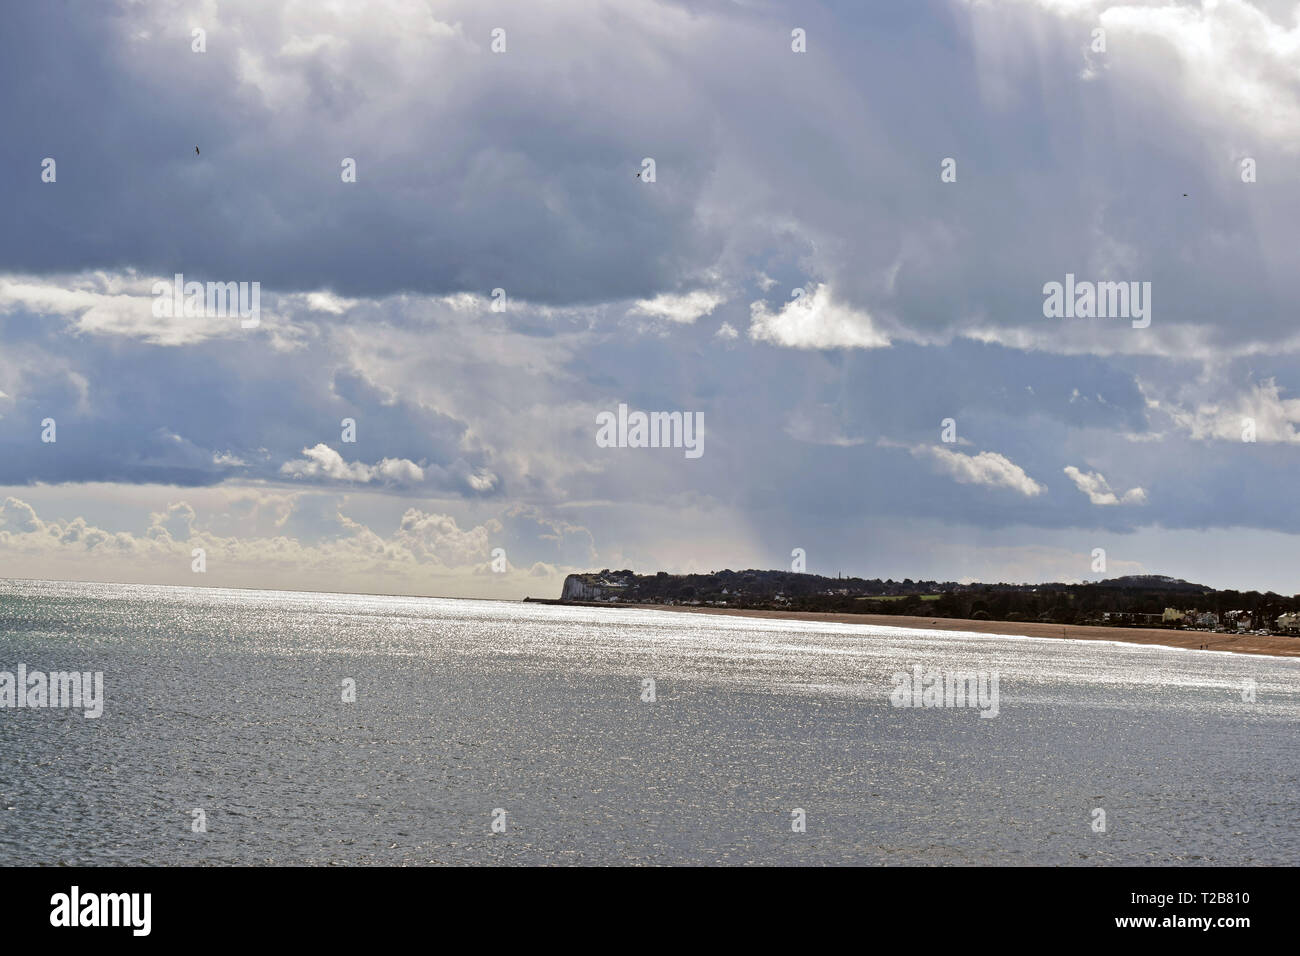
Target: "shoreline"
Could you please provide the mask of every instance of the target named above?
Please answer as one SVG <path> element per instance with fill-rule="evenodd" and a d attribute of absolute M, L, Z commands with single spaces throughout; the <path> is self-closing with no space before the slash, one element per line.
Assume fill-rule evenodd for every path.
<path fill-rule="evenodd" d="M 1111 627 L 1091 625 L 1066 625 L 1019 621 L 1013 622 L 889 615 L 826 613 L 822 612 L 666 605 L 609 604 L 580 602 L 587 606 L 638 608 L 677 612 L 756 617 L 769 619 L 880 626 L 914 629 L 963 631 L 994 635 L 1079 640 L 1096 640 L 1194 650 L 1206 645 L 1206 650 L 1243 654 L 1300 658 L 1300 638 L 1293 637 L 1187 631 L 1171 629 Z"/>

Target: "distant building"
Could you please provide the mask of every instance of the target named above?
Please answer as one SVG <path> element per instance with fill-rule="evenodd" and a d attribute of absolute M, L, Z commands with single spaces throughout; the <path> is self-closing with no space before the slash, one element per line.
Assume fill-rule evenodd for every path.
<path fill-rule="evenodd" d="M 1300 613 L 1289 612 L 1281 615 L 1277 618 L 1276 626 L 1278 630 L 1287 633 L 1300 633 Z"/>

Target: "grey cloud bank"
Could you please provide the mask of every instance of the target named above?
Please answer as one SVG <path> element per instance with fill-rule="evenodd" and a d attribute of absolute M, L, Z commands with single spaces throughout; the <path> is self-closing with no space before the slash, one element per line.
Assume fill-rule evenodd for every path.
<path fill-rule="evenodd" d="M 251 562 L 269 562 L 274 549 L 347 548 L 358 589 L 415 588 L 419 549 L 393 542 L 409 509 L 482 532 L 440 564 L 442 594 L 481 589 L 491 547 L 502 545 L 519 571 L 607 566 L 678 569 L 781 563 L 796 543 L 817 560 L 865 574 L 864 535 L 879 534 L 900 550 L 886 577 L 1034 574 L 1029 554 L 1078 555 L 1078 578 L 1099 538 L 1138 564 L 1178 557 L 1170 536 L 1192 534 L 1223 561 L 1219 573 L 1144 566 L 1221 585 L 1262 546 L 1281 559 L 1300 526 L 1293 484 L 1300 406 L 1291 284 L 1298 269 L 1300 79 L 1282 51 L 1296 48 L 1300 26 L 1270 6 L 928 2 L 900 5 L 551 4 L 541 7 L 390 2 L 370 14 L 291 3 L 281 15 L 256 3 L 89 6 L 76 19 L 15 7 L 0 38 L 0 191 L 13 225 L 0 234 L 0 483 L 13 500 L 0 527 L 0 573 L 15 573 L 49 537 L 65 550 L 47 566 L 93 578 L 117 535 L 150 540 L 151 514 L 190 507 L 185 534 L 216 536 Z M 257 326 L 211 315 L 157 314 L 153 286 L 176 277 L 208 284 L 260 282 Z M 685 454 L 650 454 L 616 409 L 679 410 L 654 431 Z M 275 499 L 257 518 L 235 514 L 225 495 Z M 954 550 L 999 534 L 979 565 Z M 1107 29 L 1109 54 L 1085 52 L 1095 23 Z M 193 18 L 207 28 L 207 53 L 190 52 Z M 1050 557 L 1042 576 L 1066 576 L 1073 558 Z M 490 29 L 505 24 L 509 52 L 491 52 Z M 1259 585 L 1295 590 L 1282 566 Z M 792 25 L 807 30 L 807 53 L 790 51 Z M 952 418 L 962 444 L 943 443 L 940 422 Z M 44 419 L 58 421 L 58 442 L 39 440 Z M 610 450 L 592 436 L 611 413 Z M 57 181 L 42 181 L 42 158 L 57 160 Z M 916 539 L 895 536 L 894 522 L 911 520 Z M 634 175 L 653 156 L 654 183 Z"/>

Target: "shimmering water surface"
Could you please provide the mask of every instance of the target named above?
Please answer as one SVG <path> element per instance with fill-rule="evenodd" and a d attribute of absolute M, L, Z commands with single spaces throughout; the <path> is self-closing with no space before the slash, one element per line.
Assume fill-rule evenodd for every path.
<path fill-rule="evenodd" d="M 1300 861 L 1300 661 L 1121 645 L 647 611 L 393 597 L 0 581 L 0 670 L 103 670 L 107 701 L 99 720 L 60 710 L 0 710 L 0 863 L 293 864 L 629 863 L 968 864 L 1294 864 Z M 916 664 L 935 669 L 997 671 L 1001 713 L 990 720 L 969 709 L 903 709 L 890 706 L 891 676 Z M 806 811 L 807 832 L 792 832 L 791 810 Z M 195 808 L 205 810 L 208 833 L 191 832 Z M 506 833 L 490 830 L 496 808 L 506 809 Z M 342 702 L 344 678 L 356 681 L 357 702 Z M 1106 812 L 1106 833 L 1093 832 L 1094 808 Z M 657 700 L 642 701 L 644 678 L 654 678 Z M 1247 681 L 1254 681 L 1255 703 L 1242 701 Z"/>

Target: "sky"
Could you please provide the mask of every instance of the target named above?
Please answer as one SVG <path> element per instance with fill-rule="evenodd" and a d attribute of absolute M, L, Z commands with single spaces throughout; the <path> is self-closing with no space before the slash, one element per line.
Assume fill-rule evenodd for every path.
<path fill-rule="evenodd" d="M 0 50 L 0 576 L 501 598 L 558 597 L 564 574 L 606 568 L 643 573 L 789 567 L 800 548 L 810 572 L 913 580 L 1084 581 L 1135 573 L 1167 574 L 1218 587 L 1299 593 L 1300 368 L 1295 289 L 1300 264 L 1300 3 L 1246 1 L 910 0 L 906 3 L 628 0 L 303 2 L 53 2 L 8 8 Z M 700 452 L 598 440 L 599 417 L 624 407 L 702 422 Z M 256 323 L 206 306 L 172 314 L 175 275 L 187 282 L 257 284 Z M 1114 283 L 1108 309 L 1049 309 L 1050 285 Z"/>

